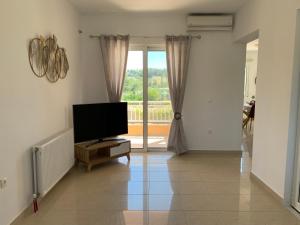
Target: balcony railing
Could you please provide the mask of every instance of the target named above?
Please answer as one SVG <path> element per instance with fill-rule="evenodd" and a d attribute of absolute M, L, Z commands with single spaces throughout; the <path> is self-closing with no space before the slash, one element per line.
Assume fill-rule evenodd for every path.
<path fill-rule="evenodd" d="M 173 117 L 173 113 L 171 103 L 170 101 L 148 101 L 148 122 L 151 123 L 169 123 L 171 122 Z M 128 119 L 129 123 L 142 123 L 143 121 L 143 101 L 129 101 L 128 104 Z"/>

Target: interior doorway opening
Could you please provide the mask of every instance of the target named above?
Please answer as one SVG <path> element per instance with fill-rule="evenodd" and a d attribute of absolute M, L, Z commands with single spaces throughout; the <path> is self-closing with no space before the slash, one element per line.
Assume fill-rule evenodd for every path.
<path fill-rule="evenodd" d="M 258 61 L 259 39 L 255 39 L 257 40 L 252 41 L 247 44 L 246 51 L 245 77 L 244 80 L 244 91 L 243 114 L 243 139 L 242 150 L 249 153 L 250 158 L 252 155 L 253 142 L 254 126 L 255 113 L 256 95 L 256 85 L 258 77 L 257 70 Z"/>

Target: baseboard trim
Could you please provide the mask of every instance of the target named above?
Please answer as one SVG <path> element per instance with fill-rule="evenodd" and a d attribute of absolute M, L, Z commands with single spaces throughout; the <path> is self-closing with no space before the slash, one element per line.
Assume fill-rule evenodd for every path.
<path fill-rule="evenodd" d="M 188 149 L 187 154 L 225 154 L 223 155 L 231 154 L 235 155 L 242 156 L 242 153 L 244 153 L 240 150 L 235 150 L 237 151 L 231 150 L 189 150 Z"/>
<path fill-rule="evenodd" d="M 257 183 L 261 186 L 277 200 L 283 205 L 285 206 L 286 205 L 283 198 L 277 193 L 273 190 L 266 184 L 261 179 L 251 172 L 250 173 L 250 179 L 256 182 Z"/>
<path fill-rule="evenodd" d="M 31 203 L 26 207 L 25 207 L 17 217 L 13 220 L 12 221 L 9 225 L 12 225 L 19 222 L 23 219 L 27 217 L 26 216 L 33 213 L 32 203 Z M 39 205 L 40 201 L 40 199 L 38 202 Z"/>
<path fill-rule="evenodd" d="M 25 206 L 23 210 L 15 217 L 9 225 L 12 225 L 19 222 L 21 220 L 25 218 L 26 218 L 26 216 L 33 214 L 35 214 L 33 208 L 32 202 L 30 202 L 27 207 Z M 46 198 L 48 194 L 53 191 L 53 190 L 57 184 L 58 183 L 67 176 L 70 172 L 75 166 L 75 163 L 65 174 L 51 189 L 43 198 L 38 198 L 37 200 L 39 206 L 43 201 L 45 196 Z M 36 212 L 37 214 L 39 213 L 37 212 Z"/>

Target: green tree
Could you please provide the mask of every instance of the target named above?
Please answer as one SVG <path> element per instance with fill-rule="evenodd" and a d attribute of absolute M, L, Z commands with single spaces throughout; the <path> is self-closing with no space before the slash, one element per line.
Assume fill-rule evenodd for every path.
<path fill-rule="evenodd" d="M 167 76 L 167 72 L 166 69 L 148 68 L 148 82 L 149 86 L 148 91 L 148 99 L 151 101 L 163 101 L 170 100 Z M 122 100 L 127 101 L 142 101 L 143 97 L 143 70 L 139 69 L 132 70 L 128 70 L 125 78 L 123 92 Z"/>

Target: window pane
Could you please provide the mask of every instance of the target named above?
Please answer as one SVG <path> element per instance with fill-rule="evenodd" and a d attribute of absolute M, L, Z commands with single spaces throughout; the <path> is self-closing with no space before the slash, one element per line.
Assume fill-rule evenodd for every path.
<path fill-rule="evenodd" d="M 143 143 L 143 51 L 129 51 L 128 55 L 127 70 L 125 79 L 124 84 L 122 96 L 122 101 L 128 102 L 128 135 L 126 135 L 126 138 L 131 140 L 132 148 L 143 148 L 144 144 Z"/>
<path fill-rule="evenodd" d="M 165 149 L 167 147 L 167 143 L 170 127 L 170 125 L 173 115 L 170 99 L 167 74 L 166 55 L 166 51 L 149 51 L 148 54 L 148 148 L 161 148 Z"/>

